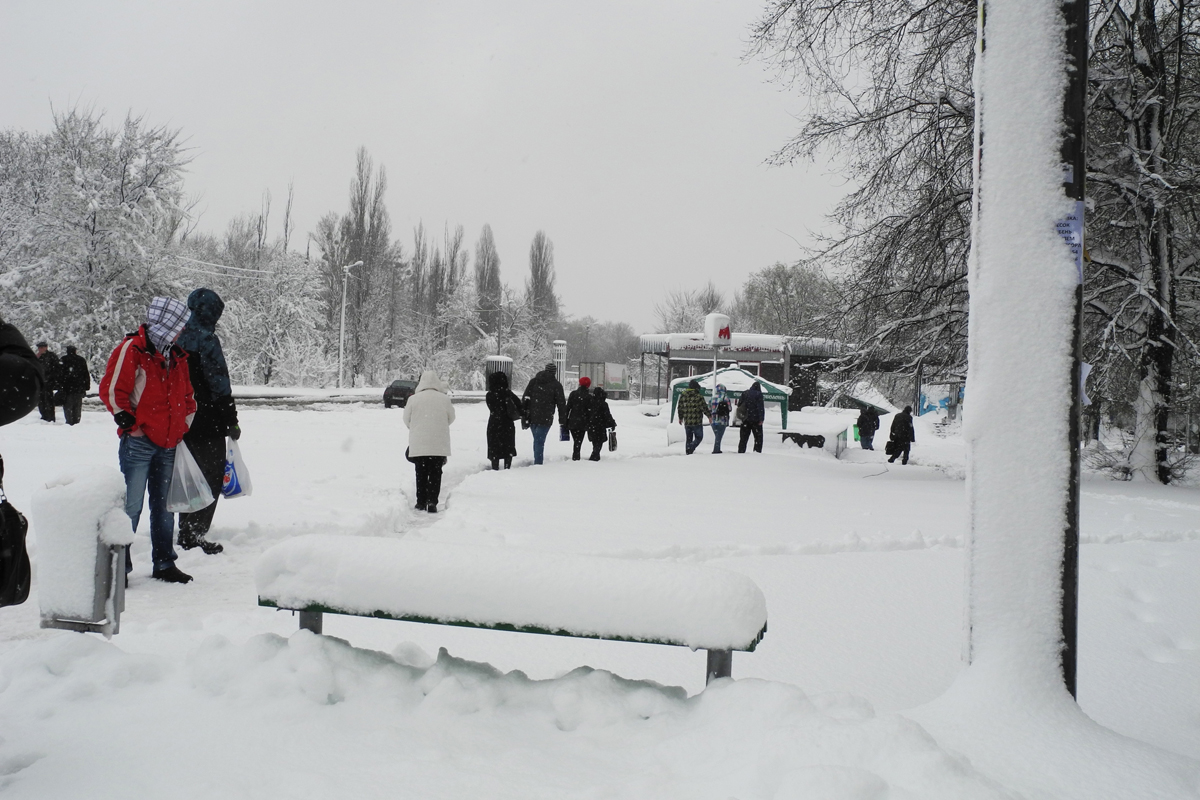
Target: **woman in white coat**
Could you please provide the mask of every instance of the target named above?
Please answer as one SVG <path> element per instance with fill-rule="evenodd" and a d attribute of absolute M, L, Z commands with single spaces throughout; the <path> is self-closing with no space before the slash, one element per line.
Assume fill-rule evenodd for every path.
<path fill-rule="evenodd" d="M 416 509 L 436 513 L 439 498 L 443 466 L 451 452 L 449 426 L 455 419 L 455 413 L 449 397 L 447 384 L 432 370 L 426 370 L 422 374 L 414 393 L 407 401 L 403 416 L 404 421 L 409 430 L 409 446 L 407 457 L 415 464 L 416 480 Z"/>

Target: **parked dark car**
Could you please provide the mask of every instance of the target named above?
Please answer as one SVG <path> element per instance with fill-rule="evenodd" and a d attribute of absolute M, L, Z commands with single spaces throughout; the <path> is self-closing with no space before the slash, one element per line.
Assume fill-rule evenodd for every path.
<path fill-rule="evenodd" d="M 401 407 L 406 405 L 408 398 L 412 396 L 417 385 L 417 381 L 400 379 L 394 381 L 384 390 L 383 401 L 386 409 L 395 405 Z"/>

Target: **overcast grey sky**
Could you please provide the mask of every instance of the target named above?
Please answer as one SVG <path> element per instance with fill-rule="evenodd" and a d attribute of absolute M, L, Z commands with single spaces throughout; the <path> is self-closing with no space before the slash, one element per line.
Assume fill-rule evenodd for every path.
<path fill-rule="evenodd" d="M 128 111 L 183 129 L 193 151 L 187 190 L 202 197 L 200 230 L 220 231 L 232 215 L 257 210 L 264 188 L 275 197 L 272 221 L 278 224 L 289 181 L 294 181 L 297 229 L 307 233 L 325 211 L 345 212 L 356 147 L 364 145 L 389 174 L 388 202 L 395 236 L 411 249 L 412 229 L 420 220 L 439 238 L 445 223 L 463 225 L 472 248 L 485 222 L 494 229 L 505 282 L 519 287 L 527 271 L 529 245 L 535 231 L 544 229 L 555 245 L 559 292 L 567 313 L 629 322 L 640 330 L 653 327 L 653 306 L 670 289 L 700 286 L 709 279 L 730 293 L 753 271 L 795 257 L 842 191 L 842 180 L 824 165 L 769 168 L 763 161 L 794 133 L 804 100 L 770 82 L 764 65 L 742 61 L 749 29 L 763 0 L 644 0 L 640 2 L 59 2 L 2 0 L 0 9 L 0 127 L 47 130 L 52 110 L 76 104 L 105 110 L 114 124 Z"/>

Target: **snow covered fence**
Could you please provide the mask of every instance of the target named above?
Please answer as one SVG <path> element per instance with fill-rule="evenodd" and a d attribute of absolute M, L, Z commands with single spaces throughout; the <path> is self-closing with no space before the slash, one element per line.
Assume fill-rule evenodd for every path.
<path fill-rule="evenodd" d="M 33 495 L 32 514 L 38 546 L 38 595 L 43 627 L 99 632 L 109 636 L 119 631 L 119 617 L 124 605 L 124 546 L 133 542 L 133 531 L 124 509 L 125 481 L 119 470 L 103 467 L 90 467 L 69 472 L 48 483 Z"/>
<path fill-rule="evenodd" d="M 287 540 L 264 553 L 257 566 L 256 579 L 260 605 L 302 611 L 301 626 L 319 629 L 322 612 L 543 634 L 684 646 L 709 651 L 709 678 L 729 676 L 732 650 L 753 651 L 766 631 L 766 600 L 756 583 L 741 574 L 696 565 L 379 538 L 309 535 Z"/>

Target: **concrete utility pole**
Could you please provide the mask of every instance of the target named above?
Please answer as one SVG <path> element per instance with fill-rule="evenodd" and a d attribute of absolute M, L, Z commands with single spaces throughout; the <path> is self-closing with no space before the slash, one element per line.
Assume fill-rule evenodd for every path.
<path fill-rule="evenodd" d="M 350 269 L 364 265 L 361 260 L 349 265 L 343 266 L 343 291 L 341 307 L 341 321 L 340 325 L 338 373 L 337 380 L 337 388 L 341 388 L 344 374 L 343 366 L 346 310 L 347 292 L 347 286 Z"/>

